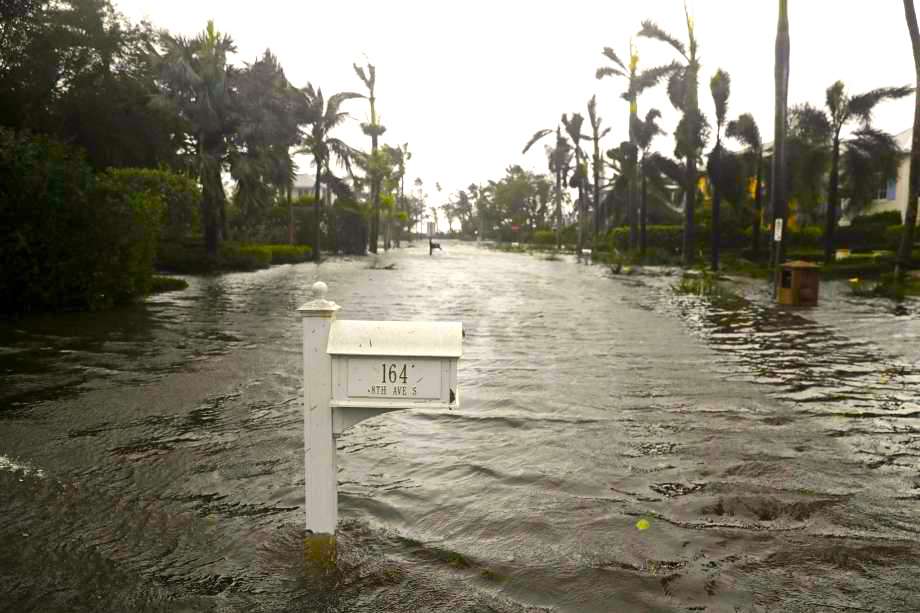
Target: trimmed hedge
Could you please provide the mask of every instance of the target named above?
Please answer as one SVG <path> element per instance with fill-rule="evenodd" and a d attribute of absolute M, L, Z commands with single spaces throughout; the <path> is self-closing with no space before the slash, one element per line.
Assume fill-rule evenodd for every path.
<path fill-rule="evenodd" d="M 208 274 L 226 271 L 252 271 L 267 268 L 272 265 L 306 262 L 312 259 L 312 248 L 308 245 L 283 245 L 238 243 L 229 241 L 221 243 L 217 260 L 207 257 L 202 240 L 167 241 L 161 242 L 158 250 L 156 265 L 157 269 L 182 274 Z"/>
<path fill-rule="evenodd" d="M 147 191 L 126 191 L 114 173 L 93 174 L 80 150 L 45 137 L 0 128 L 0 312 L 16 312 L 69 309 L 101 309 L 149 292 L 152 280 L 152 266 L 163 210 L 162 198 Z"/>
<path fill-rule="evenodd" d="M 536 245 L 545 246 L 555 246 L 556 242 L 556 232 L 552 230 L 536 230 L 533 234 L 531 242 Z"/>

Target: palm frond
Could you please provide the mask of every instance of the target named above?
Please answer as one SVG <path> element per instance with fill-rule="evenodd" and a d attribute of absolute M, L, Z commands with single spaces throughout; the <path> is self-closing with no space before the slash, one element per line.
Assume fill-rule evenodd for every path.
<path fill-rule="evenodd" d="M 746 113 L 739 116 L 737 120 L 733 120 L 728 123 L 726 130 L 726 137 L 735 139 L 756 152 L 760 151 L 762 147 L 762 143 L 759 128 L 751 114 Z"/>
<path fill-rule="evenodd" d="M 669 64 L 652 68 L 644 71 L 635 78 L 632 84 L 632 90 L 637 95 L 658 84 L 663 78 L 668 77 L 681 69 L 682 65 L 677 62 L 673 62 Z"/>
<path fill-rule="evenodd" d="M 683 111 L 685 110 L 687 90 L 688 85 L 686 78 L 687 72 L 685 68 L 672 73 L 669 78 L 667 89 L 668 96 L 671 103 L 676 109 Z"/>
<path fill-rule="evenodd" d="M 523 149 L 521 154 L 526 154 L 527 152 L 535 143 L 549 134 L 551 134 L 553 131 L 549 129 L 541 129 L 536 132 L 527 143 Z"/>
<path fill-rule="evenodd" d="M 649 20 L 643 21 L 641 30 L 638 32 L 638 36 L 658 40 L 667 44 L 674 48 L 680 55 L 689 61 L 684 44 L 663 30 L 655 23 Z"/>
<path fill-rule="evenodd" d="M 731 79 L 729 74 L 721 69 L 718 69 L 710 81 L 710 88 L 714 103 L 716 112 L 716 125 L 720 128 L 724 123 L 727 111 L 731 88 Z"/>
<path fill-rule="evenodd" d="M 863 94 L 852 97 L 849 101 L 848 109 L 851 115 L 858 117 L 866 126 L 871 123 L 873 109 L 877 104 L 883 100 L 889 100 L 902 98 L 914 92 L 914 88 L 907 86 L 900 87 L 889 87 L 879 88 Z"/>
<path fill-rule="evenodd" d="M 616 65 L 625 72 L 628 72 L 628 69 L 626 65 L 618 56 L 611 47 L 603 47 L 602 54 Z"/>
<path fill-rule="evenodd" d="M 626 73 L 614 68 L 610 67 L 601 67 L 596 70 L 596 78 L 601 79 L 608 76 L 616 76 L 627 77 Z"/>

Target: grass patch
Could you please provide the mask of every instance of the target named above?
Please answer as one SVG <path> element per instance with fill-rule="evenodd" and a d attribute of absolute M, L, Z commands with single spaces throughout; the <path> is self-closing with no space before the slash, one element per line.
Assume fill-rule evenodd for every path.
<path fill-rule="evenodd" d="M 180 291 L 188 288 L 188 284 L 185 280 L 172 277 L 156 275 L 152 277 L 151 293 L 161 293 L 175 291 Z"/>

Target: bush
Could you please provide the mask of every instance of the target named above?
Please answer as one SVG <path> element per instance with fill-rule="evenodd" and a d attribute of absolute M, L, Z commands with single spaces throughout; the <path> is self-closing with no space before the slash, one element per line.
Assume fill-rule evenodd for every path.
<path fill-rule="evenodd" d="M 656 249 L 671 253 L 681 252 L 683 241 L 683 226 L 669 226 L 651 225 L 646 227 L 646 249 Z M 610 232 L 610 248 L 623 252 L 628 250 L 630 230 L 628 227 L 619 227 Z M 697 238 L 702 229 L 697 229 Z"/>
<path fill-rule="evenodd" d="M 180 291 L 188 288 L 188 284 L 185 280 L 173 277 L 161 276 L 153 276 L 152 278 L 151 293 L 161 293 L 175 291 Z"/>
<path fill-rule="evenodd" d="M 532 244 L 543 246 L 555 246 L 556 242 L 556 233 L 552 230 L 536 230 L 533 235 L 532 240 Z"/>
<path fill-rule="evenodd" d="M 239 271 L 251 271 L 270 267 L 272 261 L 271 245 L 245 245 L 227 241 L 220 244 L 219 255 L 219 264 L 221 269 Z"/>
<path fill-rule="evenodd" d="M 863 215 L 855 217 L 851 222 L 851 226 L 879 225 L 884 226 L 892 226 L 903 224 L 900 211 L 885 211 L 868 215 Z"/>
<path fill-rule="evenodd" d="M 125 191 L 109 172 L 95 178 L 79 150 L 49 139 L 0 128 L 0 312 L 65 309 L 101 309 L 148 292 L 151 286 L 152 264 L 163 208 L 161 198 L 147 191 Z"/>
<path fill-rule="evenodd" d="M 159 196 L 164 204 L 162 219 L 162 236 L 171 239 L 176 239 L 200 233 L 199 211 L 201 202 L 201 191 L 196 181 L 187 176 L 160 169 L 132 168 L 110 169 L 106 173 L 119 189 L 127 193 L 148 191 Z"/>
<path fill-rule="evenodd" d="M 270 245 L 271 255 L 271 262 L 273 265 L 278 264 L 290 264 L 310 261 L 312 258 L 312 248 L 308 245 Z"/>

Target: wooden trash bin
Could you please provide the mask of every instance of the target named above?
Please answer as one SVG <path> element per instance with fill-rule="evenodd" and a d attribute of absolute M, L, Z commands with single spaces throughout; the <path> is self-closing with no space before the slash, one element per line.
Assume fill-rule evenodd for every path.
<path fill-rule="evenodd" d="M 791 306 L 817 306 L 819 291 L 819 267 L 814 263 L 803 261 L 791 261 L 782 265 L 777 279 L 777 300 L 779 304 Z"/>

